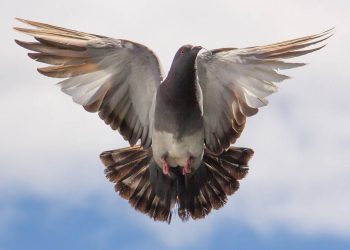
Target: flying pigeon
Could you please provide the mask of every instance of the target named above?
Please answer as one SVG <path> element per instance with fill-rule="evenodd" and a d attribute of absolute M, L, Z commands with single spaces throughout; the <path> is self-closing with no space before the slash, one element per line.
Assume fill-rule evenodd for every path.
<path fill-rule="evenodd" d="M 213 209 L 220 209 L 226 202 L 228 196 L 233 194 L 239 187 L 239 182 L 248 172 L 248 162 L 253 154 L 253 149 L 231 146 L 243 132 L 247 117 L 255 115 L 260 107 L 267 105 L 267 97 L 278 90 L 276 84 L 289 78 L 277 71 L 303 66 L 303 63 L 285 62 L 284 59 L 296 57 L 317 51 L 326 45 L 318 45 L 334 34 L 332 29 L 318 34 L 269 45 L 244 48 L 225 48 L 206 50 L 200 46 L 184 45 L 176 52 L 170 69 L 165 79 L 162 74 L 160 64 L 155 54 L 146 46 L 130 41 L 81 32 L 51 25 L 22 19 L 18 20 L 35 28 L 31 29 L 14 27 L 16 30 L 34 37 L 36 42 L 15 41 L 19 45 L 34 52 L 28 53 L 29 57 L 39 62 L 53 65 L 37 69 L 42 74 L 50 77 L 67 78 L 58 83 L 62 91 L 72 97 L 73 101 L 81 105 L 89 112 L 98 112 L 100 118 L 114 130 L 118 130 L 125 140 L 130 143 L 130 147 L 103 152 L 100 157 L 105 167 L 105 173 L 108 179 L 115 184 L 115 190 L 137 210 L 148 215 L 155 220 L 170 222 L 173 212 L 177 212 L 178 216 L 183 220 L 204 218 Z"/>

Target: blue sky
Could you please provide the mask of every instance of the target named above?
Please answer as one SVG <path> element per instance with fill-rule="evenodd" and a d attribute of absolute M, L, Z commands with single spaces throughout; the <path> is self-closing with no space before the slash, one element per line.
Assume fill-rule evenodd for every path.
<path fill-rule="evenodd" d="M 350 249 L 350 165 L 349 72 L 350 19 L 348 12 L 350 5 L 349 1 L 214 1 L 151 1 L 115 1 L 102 4 L 98 1 L 67 1 L 53 2 L 38 0 L 24 2 L 14 0 L 1 9 L 2 54 L 0 80 L 0 221 L 0 250 L 15 249 L 312 249 Z M 205 220 L 182 223 L 175 216 L 171 225 L 157 223 L 136 212 L 114 192 L 113 185 L 106 180 L 98 155 L 103 151 L 127 145 L 121 137 L 100 121 L 96 114 L 90 114 L 74 103 L 55 86 L 56 80 L 41 76 L 35 71 L 39 64 L 28 59 L 25 51 L 14 44 L 13 38 L 31 39 L 11 30 L 17 24 L 14 17 L 31 19 L 98 34 L 140 42 L 150 47 L 158 56 L 166 73 L 177 47 L 190 43 L 203 46 L 209 49 L 224 47 L 241 47 L 266 44 L 320 32 L 334 26 L 337 32 L 323 50 L 296 60 L 309 65 L 283 73 L 294 77 L 281 84 L 279 92 L 270 98 L 270 104 L 249 120 L 238 145 L 253 148 L 256 153 L 250 163 L 250 173 L 241 183 L 241 188 L 222 209 L 215 211 Z"/>
<path fill-rule="evenodd" d="M 176 249 L 179 247 L 170 247 L 165 243 L 161 241 L 157 237 L 140 226 L 137 221 L 131 221 L 120 216 L 111 217 L 96 212 L 94 205 L 84 208 L 72 208 L 64 213 L 54 217 L 50 213 L 50 204 L 31 198 L 26 198 L 16 204 L 26 210 L 26 216 L 22 217 L 20 221 L 14 223 L 11 227 L 12 233 L 5 234 L 6 238 L 2 242 L 3 249 L 162 249 L 169 248 Z M 292 234 L 283 230 L 266 235 L 262 235 L 258 234 L 249 228 L 243 223 L 227 223 L 223 222 L 214 226 L 215 233 L 206 235 L 198 241 L 186 243 L 186 239 L 180 249 L 223 249 L 227 248 L 234 249 L 348 249 L 350 243 L 346 240 L 324 235 L 305 236 Z M 182 241 L 181 237 L 177 240 Z"/>

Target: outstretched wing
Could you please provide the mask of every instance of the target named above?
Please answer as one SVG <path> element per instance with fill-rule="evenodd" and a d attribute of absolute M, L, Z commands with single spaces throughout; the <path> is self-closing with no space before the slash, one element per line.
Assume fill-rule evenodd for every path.
<path fill-rule="evenodd" d="M 41 23 L 19 19 L 17 20 L 35 27 L 35 29 L 15 28 L 16 30 L 32 36 L 38 41 L 36 42 L 25 42 L 16 40 L 18 45 L 35 52 L 27 54 L 34 60 L 53 65 L 48 67 L 38 68 L 39 72 L 49 77 L 64 78 L 69 78 L 58 83 L 62 91 L 72 97 L 74 102 L 81 104 L 88 112 L 99 112 L 99 116 L 114 130 L 118 129 L 124 138 L 132 145 L 140 139 L 143 146 L 147 147 L 151 144 L 150 123 L 149 116 L 154 94 L 162 79 L 160 67 L 158 60 L 154 53 L 145 46 L 130 41 L 117 39 L 76 31 Z"/>
<path fill-rule="evenodd" d="M 204 52 L 198 55 L 196 62 L 197 72 L 197 77 L 203 93 L 203 104 L 206 148 L 215 153 L 219 153 L 228 148 L 230 144 L 235 142 L 240 135 L 244 127 L 246 121 L 246 117 L 251 116 L 257 113 L 259 108 L 268 104 L 267 97 L 278 90 L 275 84 L 289 78 L 288 76 L 278 73 L 278 70 L 288 69 L 306 65 L 301 63 L 294 63 L 284 62 L 283 59 L 291 58 L 307 54 L 323 48 L 325 45 L 316 47 L 309 49 L 304 49 L 310 46 L 317 45 L 332 36 L 333 30 L 329 30 L 319 34 L 269 45 L 244 48 L 241 49 L 229 48 L 218 49 Z"/>

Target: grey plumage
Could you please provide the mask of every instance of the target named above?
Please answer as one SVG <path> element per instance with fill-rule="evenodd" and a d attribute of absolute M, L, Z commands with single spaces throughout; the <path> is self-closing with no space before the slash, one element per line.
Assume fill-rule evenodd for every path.
<path fill-rule="evenodd" d="M 113 129 L 118 131 L 130 143 L 131 147 L 104 152 L 99 156 L 106 167 L 105 171 L 107 178 L 115 184 L 115 190 L 136 209 L 157 220 L 170 222 L 173 209 L 177 207 L 177 213 L 182 220 L 203 218 L 213 209 L 217 209 L 223 206 L 227 200 L 227 196 L 232 195 L 239 187 L 239 182 L 248 172 L 248 162 L 254 152 L 250 149 L 231 146 L 243 132 L 247 117 L 255 115 L 260 107 L 267 105 L 267 97 L 277 91 L 277 83 L 290 78 L 278 71 L 303 66 L 303 63 L 291 63 L 284 60 L 316 51 L 324 47 L 321 43 L 332 35 L 333 29 L 319 34 L 268 45 L 245 48 L 223 48 L 211 50 L 201 50 L 200 46 L 185 45 L 180 48 L 174 58 L 170 71 L 164 80 L 159 62 L 155 54 L 145 46 L 134 42 L 86 33 L 28 20 L 17 20 L 34 27 L 34 29 L 16 28 L 16 30 L 34 37 L 37 42 L 27 42 L 15 40 L 17 44 L 31 51 L 28 56 L 37 61 L 51 65 L 37 69 L 42 75 L 58 78 L 67 78 L 58 83 L 63 92 L 71 96 L 73 101 L 81 105 L 89 112 L 98 112 L 100 118 Z M 134 146 L 139 141 L 141 146 Z"/>

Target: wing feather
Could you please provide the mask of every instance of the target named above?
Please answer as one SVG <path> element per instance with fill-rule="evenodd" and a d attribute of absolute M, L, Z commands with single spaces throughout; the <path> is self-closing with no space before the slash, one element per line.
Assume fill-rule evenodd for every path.
<path fill-rule="evenodd" d="M 276 84 L 290 78 L 289 76 L 279 73 L 278 70 L 289 69 L 299 67 L 305 65 L 304 63 L 294 63 L 282 61 L 285 59 L 296 57 L 310 53 L 319 50 L 325 46 L 320 44 L 333 35 L 333 28 L 322 33 L 264 46 L 258 46 L 239 49 L 235 48 L 225 48 L 206 51 L 198 55 L 196 61 L 197 77 L 203 93 L 203 105 L 205 137 L 206 147 L 214 153 L 219 154 L 229 147 L 230 144 L 235 142 L 240 135 L 244 127 L 246 121 L 246 117 L 257 114 L 259 108 L 268 104 L 267 97 L 278 90 Z"/>
<path fill-rule="evenodd" d="M 161 69 L 157 58 L 153 52 L 144 46 L 130 41 L 110 38 L 23 19 L 16 19 L 35 28 L 21 28 L 17 27 L 13 29 L 34 37 L 37 42 L 28 42 L 15 40 L 17 44 L 33 52 L 28 53 L 29 57 L 37 61 L 51 65 L 46 67 L 37 68 L 41 74 L 51 77 L 67 79 L 58 83 L 62 91 L 72 97 L 73 101 L 81 105 L 89 112 L 98 112 L 100 117 L 115 130 L 119 131 L 126 140 L 133 145 L 140 139 L 142 145 L 147 147 L 151 144 L 150 131 L 151 125 L 149 116 L 154 94 L 162 80 Z"/>

